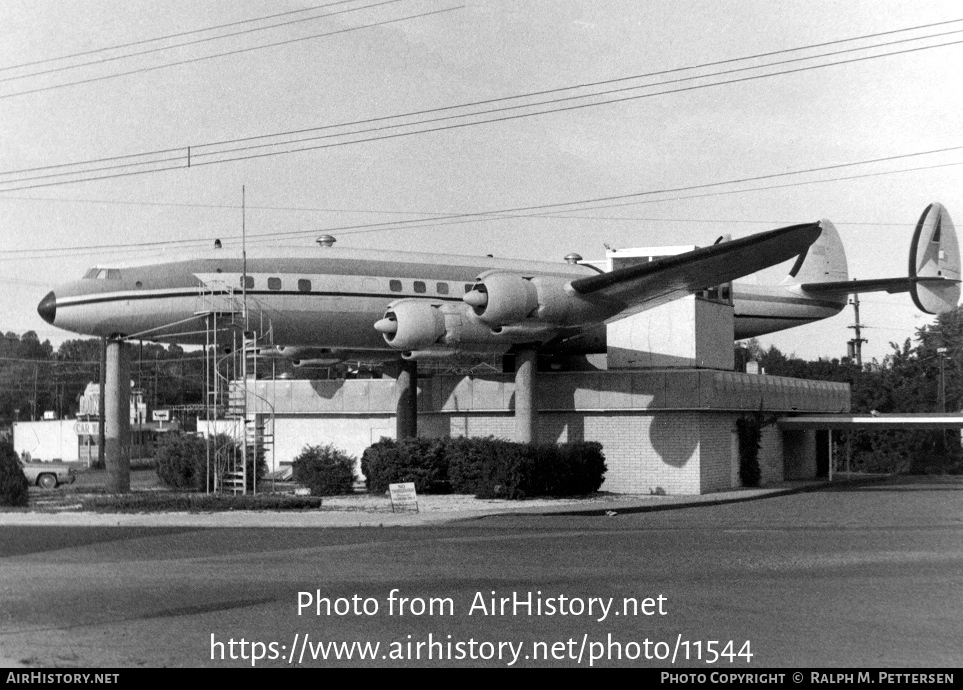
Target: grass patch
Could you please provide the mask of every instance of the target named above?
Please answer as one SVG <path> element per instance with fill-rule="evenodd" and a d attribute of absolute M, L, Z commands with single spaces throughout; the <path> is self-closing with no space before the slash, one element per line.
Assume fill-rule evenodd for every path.
<path fill-rule="evenodd" d="M 321 508 L 322 501 L 320 497 L 273 494 L 239 495 L 179 493 L 170 493 L 159 491 L 138 493 L 80 496 L 71 496 L 81 505 L 80 510 L 98 512 L 193 512 L 253 511 L 262 510 L 278 511 L 299 510 L 316 510 Z"/>
<path fill-rule="evenodd" d="M 279 493 L 261 493 L 254 495 L 240 495 L 175 492 L 160 490 L 137 491 L 127 494 L 109 494 L 101 487 L 90 487 L 85 490 L 31 492 L 29 506 L 21 508 L 0 508 L 0 512 L 33 512 L 56 513 L 81 511 L 103 513 L 127 513 L 180 512 L 199 513 L 233 511 L 292 511 L 321 510 L 323 498 L 315 496 L 297 496 Z"/>

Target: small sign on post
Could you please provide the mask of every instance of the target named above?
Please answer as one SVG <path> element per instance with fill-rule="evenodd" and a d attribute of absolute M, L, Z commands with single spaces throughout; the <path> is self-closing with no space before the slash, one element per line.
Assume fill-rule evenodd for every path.
<path fill-rule="evenodd" d="M 393 512 L 398 513 L 419 513 L 415 484 L 412 482 L 389 484 L 389 489 Z"/>

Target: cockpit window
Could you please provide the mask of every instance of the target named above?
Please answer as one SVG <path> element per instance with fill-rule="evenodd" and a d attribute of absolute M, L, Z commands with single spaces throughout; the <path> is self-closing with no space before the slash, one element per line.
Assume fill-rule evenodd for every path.
<path fill-rule="evenodd" d="M 120 280 L 121 278 L 120 269 L 112 269 L 95 267 L 88 270 L 84 275 L 84 279 L 116 280 Z"/>

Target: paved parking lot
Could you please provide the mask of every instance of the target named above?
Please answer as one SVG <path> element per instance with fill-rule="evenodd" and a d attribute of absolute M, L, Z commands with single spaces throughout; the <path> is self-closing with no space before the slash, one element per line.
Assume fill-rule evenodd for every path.
<path fill-rule="evenodd" d="M 548 515 L 496 516 L 431 526 L 336 529 L 307 528 L 89 527 L 28 526 L 0 527 L 0 586 L 4 591 L 0 639 L 0 661 L 19 666 L 366 666 L 370 665 L 665 666 L 674 665 L 717 670 L 778 667 L 959 666 L 963 661 L 963 484 L 959 480 L 902 478 L 869 485 L 773 497 L 755 501 L 610 516 Z M 333 608 L 316 611 L 318 600 Z"/>

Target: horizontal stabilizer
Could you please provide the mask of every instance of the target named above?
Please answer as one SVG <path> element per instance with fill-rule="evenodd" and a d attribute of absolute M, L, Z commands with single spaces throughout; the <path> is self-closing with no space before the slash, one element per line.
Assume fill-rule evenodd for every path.
<path fill-rule="evenodd" d="M 650 308 L 677 298 L 745 276 L 786 261 L 803 252 L 814 242 L 821 232 L 819 223 L 808 223 L 770 231 L 621 269 L 571 281 L 571 289 L 586 297 L 596 297 L 628 307 L 639 306 Z"/>
<path fill-rule="evenodd" d="M 924 211 L 916 227 L 911 245 L 908 277 L 843 281 L 805 282 L 799 286 L 806 294 L 830 297 L 845 297 L 850 294 L 868 292 L 882 292 L 893 293 L 910 292 L 916 306 L 922 311 L 932 314 L 942 313 L 956 307 L 960 296 L 960 255 L 955 229 L 947 211 L 941 204 L 933 203 Z"/>

